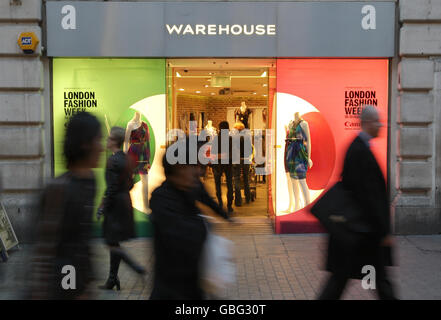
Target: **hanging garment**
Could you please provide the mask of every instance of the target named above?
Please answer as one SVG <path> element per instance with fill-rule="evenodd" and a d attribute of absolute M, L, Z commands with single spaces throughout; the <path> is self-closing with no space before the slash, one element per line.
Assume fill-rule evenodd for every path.
<path fill-rule="evenodd" d="M 144 174 L 148 174 L 147 165 L 149 164 L 150 156 L 150 143 L 149 145 L 150 136 L 148 127 L 146 123 L 142 121 L 142 124 L 136 129 L 132 130 L 130 137 L 130 146 L 128 152 L 128 154 L 132 160 L 135 166 L 134 173 Z"/>
<path fill-rule="evenodd" d="M 294 121 L 290 121 L 288 129 L 285 152 L 285 170 L 290 173 L 291 178 L 300 179 L 305 179 L 308 168 L 307 138 L 306 134 L 300 125 L 303 120 L 301 120 L 296 127 Z"/>

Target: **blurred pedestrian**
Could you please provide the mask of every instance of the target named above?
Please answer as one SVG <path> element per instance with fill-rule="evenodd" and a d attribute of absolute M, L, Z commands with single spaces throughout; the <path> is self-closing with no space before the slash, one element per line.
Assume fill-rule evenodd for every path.
<path fill-rule="evenodd" d="M 221 185 L 222 175 L 225 174 L 227 185 L 227 210 L 230 215 L 233 211 L 232 205 L 233 201 L 233 178 L 232 155 L 232 139 L 229 135 L 222 135 L 223 130 L 229 132 L 229 124 L 226 120 L 219 123 L 219 134 L 214 137 L 211 151 L 211 155 L 216 158 L 217 162 L 213 163 L 212 166 L 214 177 L 216 190 L 216 194 L 218 201 L 220 207 L 223 208 L 222 192 Z M 222 144 L 229 147 L 225 151 L 222 148 Z M 227 137 L 228 141 L 223 141 L 223 137 Z"/>
<path fill-rule="evenodd" d="M 103 235 L 110 251 L 110 269 L 108 278 L 104 285 L 98 288 L 103 289 L 111 290 L 116 286 L 117 290 L 120 290 L 120 281 L 118 277 L 118 271 L 121 259 L 135 271 L 142 276 L 146 273 L 145 269 L 133 260 L 120 245 L 120 242 L 127 240 L 135 236 L 132 204 L 129 192 L 133 186 L 132 172 L 133 172 L 130 160 L 122 150 L 122 146 L 125 138 L 125 129 L 118 127 L 112 127 L 107 142 L 107 149 L 113 154 L 108 158 L 105 175 L 107 187 L 105 193 L 104 198 L 99 211 L 104 215 L 103 230 Z"/>
<path fill-rule="evenodd" d="M 207 234 L 207 224 L 196 204 L 196 200 L 207 204 L 219 214 L 228 219 L 227 215 L 207 193 L 200 180 L 201 166 L 197 164 L 189 164 L 189 147 L 186 148 L 186 159 L 185 163 L 170 164 L 167 158 L 171 145 L 162 159 L 166 179 L 159 188 L 153 191 L 151 199 L 151 220 L 153 225 L 154 241 L 154 255 L 155 255 L 153 288 L 150 299 L 156 300 L 171 299 L 204 299 L 204 293 L 200 283 L 202 254 Z M 175 144 L 183 141 L 179 139 Z M 184 143 L 188 144 L 188 138 Z"/>
<path fill-rule="evenodd" d="M 242 206 L 243 201 L 241 191 L 241 178 L 243 178 L 243 185 L 245 196 L 245 200 L 247 204 L 251 201 L 251 195 L 249 181 L 249 177 L 252 152 L 252 142 L 250 132 L 250 130 L 245 128 L 244 124 L 240 122 L 234 124 L 234 129 L 232 137 L 233 145 L 233 170 L 234 182 L 235 196 L 234 200 L 236 208 Z"/>
<path fill-rule="evenodd" d="M 85 112 L 80 112 L 72 117 L 66 128 L 64 144 L 64 155 L 67 162 L 67 172 L 58 177 L 45 188 L 42 199 L 41 208 L 38 218 L 35 253 L 32 260 L 31 279 L 31 299 L 78 299 L 91 298 L 87 287 L 94 277 L 91 262 L 90 242 L 92 231 L 92 218 L 96 189 L 96 181 L 92 168 L 97 168 L 100 155 L 103 150 L 101 142 L 102 137 L 100 124 L 95 116 Z"/>
<path fill-rule="evenodd" d="M 363 277 L 362 268 L 369 265 L 375 267 L 375 275 L 376 289 L 380 299 L 395 299 L 393 288 L 387 277 L 385 267 L 391 260 L 390 254 L 392 250 L 386 250 L 392 246 L 388 200 L 384 176 L 370 148 L 370 140 L 377 137 L 382 126 L 377 110 L 372 106 L 367 106 L 362 109 L 361 120 L 361 131 L 349 147 L 345 157 L 342 175 L 342 182 L 344 189 L 350 191 L 354 200 L 360 209 L 357 225 L 364 227 L 367 232 L 356 234 L 358 240 L 347 243 L 338 240 L 336 236 L 331 233 L 329 239 L 327 265 L 327 270 L 333 272 L 318 299 L 324 300 L 333 299 L 340 299 L 348 279 L 352 278 L 359 279 Z"/>

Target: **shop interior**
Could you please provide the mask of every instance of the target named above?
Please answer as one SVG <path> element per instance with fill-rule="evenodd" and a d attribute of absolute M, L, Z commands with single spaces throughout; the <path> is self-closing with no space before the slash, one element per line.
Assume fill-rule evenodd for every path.
<path fill-rule="evenodd" d="M 271 59 L 169 59 L 167 63 L 169 105 L 168 128 L 179 128 L 187 133 L 196 129 L 199 134 L 204 128 L 214 136 L 219 133 L 219 124 L 223 121 L 227 121 L 232 132 L 239 121 L 246 129 L 250 129 L 250 134 L 253 138 L 256 129 L 266 130 L 269 126 L 269 98 L 271 88 L 275 79 L 275 61 Z M 233 172 L 232 182 L 233 186 L 233 216 L 240 217 L 268 217 L 268 179 L 252 163 L 246 175 L 242 170 Z M 203 179 L 208 192 L 214 199 L 218 199 L 216 189 L 215 169 L 209 166 Z M 223 208 L 227 210 L 228 203 L 227 194 L 227 183 L 226 174 L 221 174 L 220 185 Z M 249 194 L 246 185 L 244 178 L 249 182 Z M 197 129 L 190 126 L 190 121 L 196 124 Z M 240 189 L 240 197 L 237 196 L 237 185 Z"/>

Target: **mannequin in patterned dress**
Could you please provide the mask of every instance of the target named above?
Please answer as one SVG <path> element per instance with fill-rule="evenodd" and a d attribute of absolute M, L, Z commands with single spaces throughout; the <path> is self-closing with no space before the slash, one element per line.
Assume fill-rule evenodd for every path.
<path fill-rule="evenodd" d="M 124 152 L 128 154 L 132 160 L 135 167 L 134 173 L 139 175 L 141 180 L 144 208 L 146 213 L 150 212 L 148 204 L 148 171 L 150 168 L 149 157 L 150 159 L 149 130 L 147 124 L 141 120 L 141 114 L 136 110 L 134 117 L 127 123 L 125 140 L 124 145 Z"/>
<path fill-rule="evenodd" d="M 287 132 L 285 158 L 285 169 L 287 177 L 289 197 L 289 206 L 285 212 L 293 212 L 300 209 L 300 199 L 299 197 L 300 189 L 302 190 L 304 207 L 310 204 L 310 194 L 306 179 L 306 175 L 308 168 L 311 168 L 313 164 L 311 160 L 311 141 L 309 127 L 308 123 L 300 117 L 299 111 L 294 114 L 294 120 L 290 121 L 289 125 L 285 127 Z"/>

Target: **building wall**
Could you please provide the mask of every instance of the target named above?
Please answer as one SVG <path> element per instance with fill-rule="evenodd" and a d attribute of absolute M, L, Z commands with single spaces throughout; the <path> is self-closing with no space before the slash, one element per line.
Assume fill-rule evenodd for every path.
<path fill-rule="evenodd" d="M 41 188 L 44 171 L 45 145 L 43 141 L 44 128 L 43 103 L 42 95 L 43 89 L 43 63 L 41 57 L 41 43 L 34 54 L 23 54 L 17 43 L 20 32 L 33 31 L 42 42 L 42 4 L 40 0 L 2 0 L 0 4 L 0 147 L 0 172 L 3 189 L 1 200 L 5 207 L 15 230 L 20 241 L 26 241 L 31 230 L 29 215 L 35 212 L 35 196 Z"/>
<path fill-rule="evenodd" d="M 440 194 L 441 174 L 441 28 L 441 0 L 399 0 L 397 4 L 398 23 L 397 32 L 397 56 L 392 61 L 390 82 L 391 92 L 390 107 L 391 111 L 390 134 L 390 190 L 395 234 L 425 234 L 441 232 L 441 198 Z M 2 199 L 20 240 L 25 242 L 32 228 L 29 224 L 31 214 L 35 212 L 35 196 L 41 188 L 44 178 L 51 172 L 50 99 L 50 90 L 43 90 L 48 87 L 50 73 L 48 60 L 41 56 L 41 43 L 34 55 L 23 55 L 15 42 L 22 31 L 34 31 L 42 43 L 42 27 L 44 20 L 42 13 L 42 0 L 2 0 L 0 4 L 0 90 L 0 169 L 3 187 Z"/>
<path fill-rule="evenodd" d="M 396 106 L 397 114 L 396 121 L 391 124 L 396 140 L 396 156 L 391 159 L 391 167 L 396 173 L 396 179 L 391 182 L 391 191 L 393 196 L 392 207 L 394 214 L 395 232 L 401 234 L 415 233 L 420 234 L 441 233 L 440 185 L 441 173 L 441 131 L 440 121 L 441 99 L 441 0 L 399 0 L 399 52 L 398 77 L 391 80 L 397 82 L 397 96 L 396 101 L 392 101 L 392 107 Z"/>

